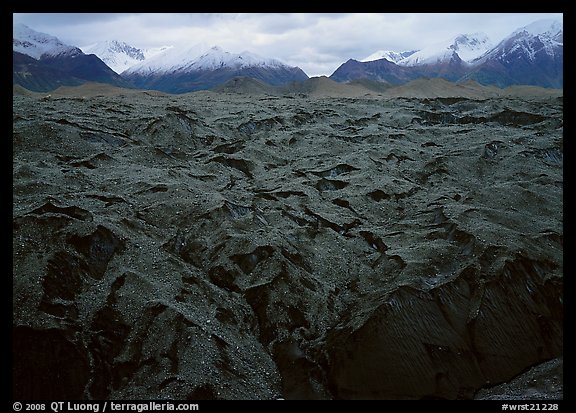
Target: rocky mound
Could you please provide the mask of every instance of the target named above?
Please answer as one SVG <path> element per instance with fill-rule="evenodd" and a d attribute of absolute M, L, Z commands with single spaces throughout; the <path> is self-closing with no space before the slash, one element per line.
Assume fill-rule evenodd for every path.
<path fill-rule="evenodd" d="M 102 97 L 106 96 L 111 97 L 137 95 L 142 94 L 152 96 L 166 96 L 166 94 L 162 92 L 152 90 L 146 91 L 146 90 L 122 88 L 107 84 L 93 82 L 89 82 L 78 86 L 62 86 L 49 93 L 49 96 L 58 97 L 64 97 L 79 98 L 77 97 L 89 98 L 98 96 Z"/>
<path fill-rule="evenodd" d="M 480 388 L 509 380 L 533 365 L 562 355 L 563 321 L 563 110 L 560 98 L 403 98 L 395 99 L 252 97 L 207 93 L 173 96 L 138 94 L 94 97 L 54 96 L 50 99 L 17 95 L 13 96 L 13 399 L 243 399 L 472 398 Z"/>
<path fill-rule="evenodd" d="M 258 95 L 265 94 L 273 95 L 278 93 L 277 87 L 272 86 L 259 80 L 247 77 L 235 77 L 220 85 L 210 90 L 215 92 L 224 93 L 229 93 L 246 94 L 250 95 L 254 94 Z"/>
<path fill-rule="evenodd" d="M 285 94 L 299 94 L 312 97 L 360 97 L 375 94 L 373 90 L 367 88 L 359 82 L 353 84 L 341 83 L 335 81 L 325 76 L 318 77 L 314 77 L 300 82 L 295 82 L 289 85 L 289 87 L 284 87 L 282 91 Z"/>
<path fill-rule="evenodd" d="M 504 88 L 482 85 L 475 81 L 470 80 L 463 82 L 452 82 L 439 78 L 433 79 L 418 79 L 401 86 L 391 87 L 384 91 L 383 95 L 389 97 L 432 98 L 444 98 L 461 97 L 471 99 L 485 99 L 497 97 L 546 98 L 555 98 L 562 97 L 563 93 L 562 89 L 553 89 L 534 86 L 512 86 Z"/>

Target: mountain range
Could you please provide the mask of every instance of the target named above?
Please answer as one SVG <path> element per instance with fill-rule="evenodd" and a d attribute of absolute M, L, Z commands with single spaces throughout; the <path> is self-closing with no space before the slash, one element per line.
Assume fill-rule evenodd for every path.
<path fill-rule="evenodd" d="M 279 86 L 307 80 L 308 76 L 300 68 L 287 65 L 277 60 L 260 56 L 250 52 L 232 53 L 217 46 L 199 45 L 182 47 L 168 46 L 152 49 L 140 49 L 117 40 L 105 41 L 80 48 L 66 44 L 53 36 L 35 31 L 23 25 L 13 25 L 13 83 L 35 91 L 49 91 L 61 86 L 95 82 L 109 83 L 115 86 L 157 90 L 170 93 L 181 93 L 214 88 L 237 78 L 251 78 L 268 85 Z M 475 80 L 482 84 L 501 87 L 520 84 L 557 88 L 563 88 L 563 23 L 553 20 L 542 20 L 517 30 L 494 46 L 485 33 L 463 34 L 419 50 L 402 51 L 380 50 L 361 60 L 351 59 L 341 65 L 329 78 L 338 82 L 380 82 L 383 86 L 400 85 L 419 78 L 440 78 L 453 81 Z M 227 84 L 226 89 L 239 82 Z"/>
<path fill-rule="evenodd" d="M 516 30 L 493 47 L 486 34 L 480 33 L 457 36 L 444 42 L 413 52 L 378 52 L 361 61 L 351 59 L 344 63 L 329 77 L 334 80 L 344 82 L 361 78 L 370 79 L 397 85 L 416 79 L 426 77 L 438 77 L 453 81 L 475 80 L 482 84 L 503 87 L 522 84 L 556 88 L 563 88 L 563 30 L 562 23 L 555 20 L 541 20 Z M 382 59 L 370 60 L 381 55 Z"/>

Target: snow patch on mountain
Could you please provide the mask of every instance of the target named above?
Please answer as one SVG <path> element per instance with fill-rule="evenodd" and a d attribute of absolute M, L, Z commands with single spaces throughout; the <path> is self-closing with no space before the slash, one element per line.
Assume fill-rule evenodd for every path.
<path fill-rule="evenodd" d="M 74 55 L 83 53 L 80 49 L 76 47 L 68 45 L 60 41 L 57 37 L 36 31 L 23 24 L 13 24 L 13 51 L 27 55 L 37 60 L 44 56 L 56 56 L 64 54 Z"/>
<path fill-rule="evenodd" d="M 385 59 L 391 62 L 396 63 L 408 57 L 417 52 L 417 50 L 399 52 L 386 50 L 380 50 L 359 61 L 364 62 L 373 61 L 383 59 Z"/>
<path fill-rule="evenodd" d="M 453 59 L 458 58 L 465 62 L 470 62 L 482 55 L 492 48 L 492 44 L 487 35 L 483 33 L 476 33 L 472 34 L 462 34 L 446 41 L 437 43 L 426 47 L 419 51 L 399 61 L 398 64 L 404 66 L 415 66 L 448 62 Z"/>

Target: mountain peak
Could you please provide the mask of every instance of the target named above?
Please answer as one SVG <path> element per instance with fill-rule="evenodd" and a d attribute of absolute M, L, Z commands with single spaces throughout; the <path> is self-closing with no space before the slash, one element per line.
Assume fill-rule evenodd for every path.
<path fill-rule="evenodd" d="M 164 46 L 152 48 L 142 49 L 132 46 L 123 41 L 114 39 L 101 41 L 93 44 L 81 47 L 82 51 L 87 54 L 94 54 L 107 64 L 112 69 L 119 74 L 136 65 L 150 58 L 173 47 L 171 46 Z"/>
<path fill-rule="evenodd" d="M 563 34 L 562 23 L 556 20 L 548 19 L 536 21 L 515 31 L 503 40 L 494 48 L 489 52 L 477 59 L 473 64 L 477 65 L 481 64 L 490 59 L 498 61 L 506 65 L 510 65 L 515 61 L 521 61 L 523 60 L 532 62 L 541 61 L 547 56 L 552 59 L 563 59 Z M 560 62 L 556 62 L 553 66 L 558 66 Z M 561 70 L 557 68 L 556 70 L 559 74 Z"/>
<path fill-rule="evenodd" d="M 109 67 L 117 73 L 121 73 L 130 67 L 146 59 L 143 51 L 122 41 L 116 40 L 106 40 L 94 44 L 82 47 L 83 52 L 87 54 L 94 54 L 107 64 Z"/>
<path fill-rule="evenodd" d="M 82 51 L 76 47 L 68 45 L 60 41 L 57 37 L 36 31 L 23 24 L 19 23 L 13 25 L 13 51 L 27 55 L 37 60 L 44 56 L 55 56 L 64 54 L 73 55 L 82 54 Z"/>
<path fill-rule="evenodd" d="M 403 59 L 408 57 L 418 51 L 417 50 L 405 51 L 399 52 L 387 50 L 380 50 L 361 60 L 362 62 L 375 61 L 373 60 L 385 59 L 393 63 L 397 63 Z"/>
<path fill-rule="evenodd" d="M 521 33 L 527 33 L 533 36 L 537 36 L 541 35 L 552 38 L 556 36 L 559 33 L 563 31 L 563 22 L 553 19 L 543 19 L 534 22 L 528 25 L 518 29 L 512 34 L 515 35 Z"/>
<path fill-rule="evenodd" d="M 120 53 L 124 53 L 138 60 L 144 60 L 144 55 L 142 50 L 132 46 L 122 41 L 116 40 L 107 40 L 96 44 L 106 48 L 113 52 Z"/>
<path fill-rule="evenodd" d="M 460 59 L 465 62 L 469 62 L 487 52 L 492 47 L 492 43 L 486 34 L 481 33 L 464 34 L 460 34 L 445 41 L 434 44 L 424 48 L 399 61 L 398 65 L 408 66 L 427 65 L 453 61 Z"/>
<path fill-rule="evenodd" d="M 473 47 L 478 46 L 485 47 L 485 45 L 490 44 L 490 39 L 485 33 L 481 32 L 478 32 L 470 34 L 461 34 L 455 37 L 452 45 L 454 45 L 456 49 L 461 49 L 467 46 Z"/>

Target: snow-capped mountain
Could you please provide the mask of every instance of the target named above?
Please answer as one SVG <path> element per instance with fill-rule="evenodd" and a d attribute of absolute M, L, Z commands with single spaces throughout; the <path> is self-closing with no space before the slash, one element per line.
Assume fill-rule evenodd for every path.
<path fill-rule="evenodd" d="M 55 37 L 48 34 L 37 32 L 24 25 L 18 24 L 13 26 L 13 83 L 18 84 L 30 90 L 39 91 L 49 91 L 64 85 L 77 85 L 87 82 L 95 82 L 106 83 L 125 87 L 130 86 L 124 80 L 95 55 L 86 55 L 79 48 L 65 44 Z"/>
<path fill-rule="evenodd" d="M 243 52 L 239 54 L 230 53 L 217 46 L 209 47 L 204 44 L 198 44 L 193 46 L 184 48 L 172 48 L 164 51 L 127 70 L 125 74 L 161 74 L 179 72 L 192 72 L 202 70 L 214 70 L 224 68 L 232 68 L 236 69 L 250 67 L 279 67 L 286 66 L 277 60 L 264 58 L 249 52 Z"/>
<path fill-rule="evenodd" d="M 107 64 L 114 71 L 119 74 L 131 67 L 136 65 L 147 59 L 152 57 L 170 48 L 172 46 L 165 46 L 147 49 L 140 49 L 132 46 L 124 42 L 116 40 L 108 40 L 81 47 L 82 51 L 86 54 L 94 54 Z"/>
<path fill-rule="evenodd" d="M 211 88 L 234 77 L 241 76 L 251 77 L 265 82 L 272 85 L 278 85 L 297 80 L 304 80 L 309 78 L 301 69 L 289 66 L 275 59 L 265 58 L 249 52 L 235 53 L 228 52 L 217 46 L 208 47 L 204 43 L 189 47 L 174 47 L 164 51 L 129 68 L 121 74 L 139 87 L 156 89 L 167 92 L 180 93 Z"/>
<path fill-rule="evenodd" d="M 214 46 L 197 58 L 193 65 L 189 66 L 189 69 L 196 70 L 213 70 L 225 67 L 239 69 L 243 68 L 256 67 L 281 68 L 286 66 L 278 60 L 270 58 L 265 58 L 253 53 L 246 51 L 239 54 L 232 53 L 225 51 L 218 46 Z"/>
<path fill-rule="evenodd" d="M 408 57 L 417 52 L 417 50 L 399 52 L 393 51 L 384 50 L 380 50 L 359 61 L 364 62 L 373 61 L 381 59 L 385 59 L 391 62 L 396 63 Z"/>
<path fill-rule="evenodd" d="M 44 56 L 54 56 L 66 54 L 69 55 L 81 54 L 82 52 L 79 48 L 65 44 L 56 37 L 35 31 L 23 24 L 13 24 L 13 51 L 21 53 L 31 57 L 37 60 Z"/>
<path fill-rule="evenodd" d="M 506 86 L 512 84 L 528 84 L 559 88 L 563 87 L 563 23 L 556 20 L 540 20 L 516 30 L 487 53 L 472 61 L 473 71 L 465 76 L 480 82 L 495 84 L 499 86 Z"/>
<path fill-rule="evenodd" d="M 509 62 L 512 57 L 518 58 L 520 54 L 532 62 L 540 55 L 546 55 L 553 58 L 557 52 L 563 51 L 563 23 L 556 20 L 547 19 L 537 21 L 529 25 L 516 30 L 509 36 L 504 39 L 494 48 L 484 55 L 477 58 L 473 63 L 478 64 L 486 61 L 490 59 L 496 59 L 505 62 Z"/>
<path fill-rule="evenodd" d="M 472 34 L 462 34 L 446 41 L 440 42 L 426 47 L 397 62 L 399 65 L 406 66 L 428 65 L 447 62 L 459 59 L 465 62 L 469 62 L 482 55 L 492 48 L 493 46 L 487 35 L 483 33 L 476 33 Z"/>

